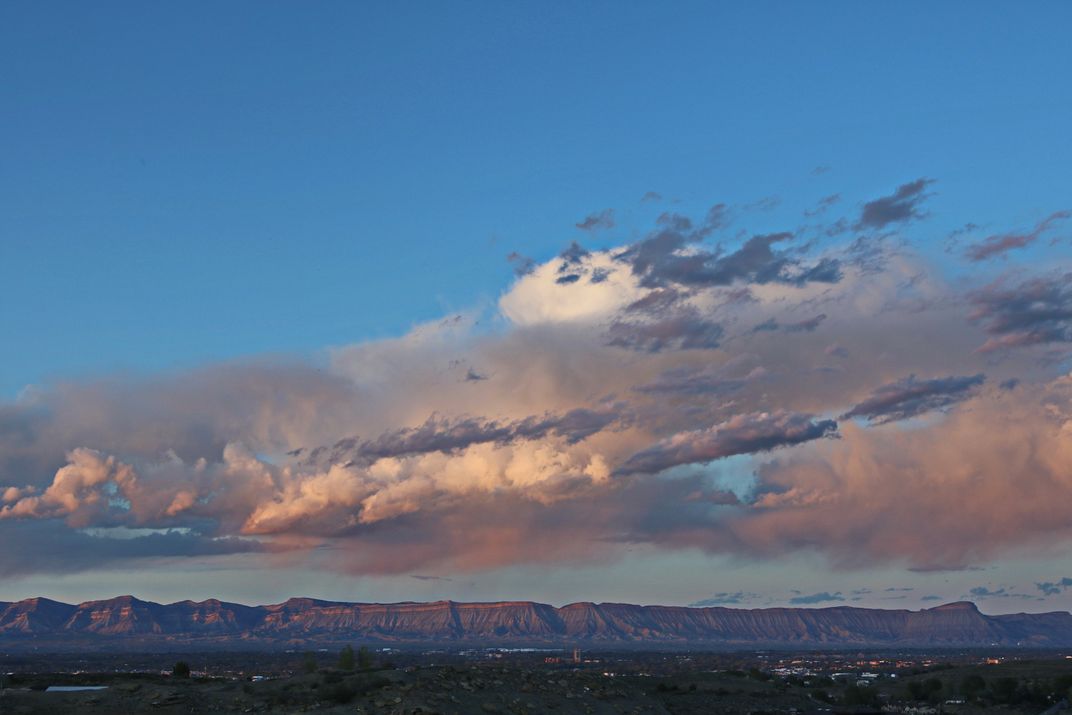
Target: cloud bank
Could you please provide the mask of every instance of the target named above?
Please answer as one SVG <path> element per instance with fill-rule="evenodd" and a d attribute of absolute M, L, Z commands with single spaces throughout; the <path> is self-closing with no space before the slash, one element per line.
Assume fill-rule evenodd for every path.
<path fill-rule="evenodd" d="M 21 548 L 0 552 L 0 574 L 60 572 L 143 559 L 220 558 L 228 554 L 352 573 L 434 573 L 613 558 L 633 543 L 763 559 L 810 550 L 845 568 L 888 562 L 923 570 L 962 568 L 1003 553 L 1057 548 L 1072 538 L 1063 507 L 1072 494 L 1072 381 L 1060 367 L 1072 347 L 1072 267 L 1056 264 L 1037 274 L 1020 269 L 977 284 L 950 284 L 895 231 L 925 218 L 930 179 L 918 179 L 820 226 L 754 233 L 741 226 L 748 209 L 716 204 L 696 217 L 665 212 L 649 229 L 608 249 L 573 244 L 544 262 L 513 255 L 517 275 L 490 313 L 452 315 L 394 338 L 335 348 L 316 362 L 248 361 L 169 375 L 107 378 L 39 386 L 0 408 L 0 535 Z M 578 224 L 611 237 L 619 222 L 608 209 Z M 846 203 L 830 195 L 819 203 L 824 217 Z M 728 470 L 739 476 L 731 490 L 722 478 Z M 820 592 L 811 603 L 844 598 Z M 980 243 L 995 256 L 1000 241 Z M 727 604 L 742 594 L 714 595 Z"/>

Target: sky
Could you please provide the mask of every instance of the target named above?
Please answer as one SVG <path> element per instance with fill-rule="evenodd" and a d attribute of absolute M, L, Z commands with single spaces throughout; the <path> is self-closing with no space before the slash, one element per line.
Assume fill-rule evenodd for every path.
<path fill-rule="evenodd" d="M 533 599 L 559 605 L 580 600 L 752 607 L 852 605 L 916 609 L 968 598 L 988 612 L 1072 610 L 1072 190 L 1072 95 L 1060 88 L 1072 69 L 1065 33 L 1072 16 L 1068 3 L 529 3 L 40 3 L 0 6 L 0 545 L 0 601 L 42 595 L 73 602 L 128 593 L 160 601 L 215 597 L 260 604 L 299 595 L 353 601 Z"/>

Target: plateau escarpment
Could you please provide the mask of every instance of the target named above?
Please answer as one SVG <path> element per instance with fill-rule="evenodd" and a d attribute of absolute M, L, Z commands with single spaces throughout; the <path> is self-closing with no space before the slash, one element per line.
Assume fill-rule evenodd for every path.
<path fill-rule="evenodd" d="M 454 643 L 502 645 L 583 643 L 593 647 L 695 645 L 726 647 L 751 645 L 840 646 L 972 646 L 993 645 L 1049 647 L 1072 647 L 1072 614 L 1061 612 L 1034 614 L 984 615 L 972 603 L 962 602 L 917 611 L 857 608 L 853 607 L 736 609 L 722 607 L 696 608 L 584 602 L 559 607 L 530 602 L 463 603 L 448 601 L 421 603 L 366 604 L 295 598 L 276 605 L 250 606 L 214 600 L 160 604 L 127 596 L 72 605 L 42 598 L 0 604 L 0 644 L 123 641 L 216 645 L 362 641 L 390 643 Z"/>

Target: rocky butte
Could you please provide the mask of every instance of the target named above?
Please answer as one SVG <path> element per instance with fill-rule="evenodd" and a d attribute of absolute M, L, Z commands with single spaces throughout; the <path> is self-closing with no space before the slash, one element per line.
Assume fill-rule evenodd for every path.
<path fill-rule="evenodd" d="M 917 611 L 847 607 L 742 609 L 719 607 L 701 608 L 582 602 L 559 607 L 533 602 L 460 603 L 451 601 L 366 604 L 295 598 L 276 605 L 248 606 L 214 600 L 161 604 L 126 596 L 72 605 L 38 597 L 12 603 L 0 602 L 0 648 L 58 646 L 143 647 L 184 645 L 209 648 L 267 647 L 356 641 L 407 644 L 475 644 L 495 646 L 578 644 L 604 648 L 664 647 L 682 645 L 730 648 L 741 646 L 799 646 L 835 648 L 841 646 L 989 646 L 1072 647 L 1072 614 L 1063 612 L 1033 614 L 985 615 L 971 602 L 959 602 Z"/>

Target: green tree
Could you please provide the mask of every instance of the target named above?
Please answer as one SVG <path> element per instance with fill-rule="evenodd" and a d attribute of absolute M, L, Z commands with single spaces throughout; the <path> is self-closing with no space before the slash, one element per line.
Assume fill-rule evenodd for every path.
<path fill-rule="evenodd" d="M 306 651 L 303 656 L 302 669 L 304 673 L 309 674 L 315 673 L 318 668 L 316 657 L 314 653 L 310 651 Z"/>
<path fill-rule="evenodd" d="M 347 644 L 341 651 L 338 662 L 338 669 L 350 671 L 354 669 L 355 665 L 355 657 L 353 647 Z"/>
<path fill-rule="evenodd" d="M 373 664 L 373 660 L 371 652 L 367 646 L 361 646 L 358 652 L 357 659 L 358 667 L 361 669 L 366 670 L 371 668 Z"/>
<path fill-rule="evenodd" d="M 172 672 L 173 677 L 180 678 L 189 678 L 191 672 L 189 664 L 185 661 L 179 661 L 174 664 Z"/>

